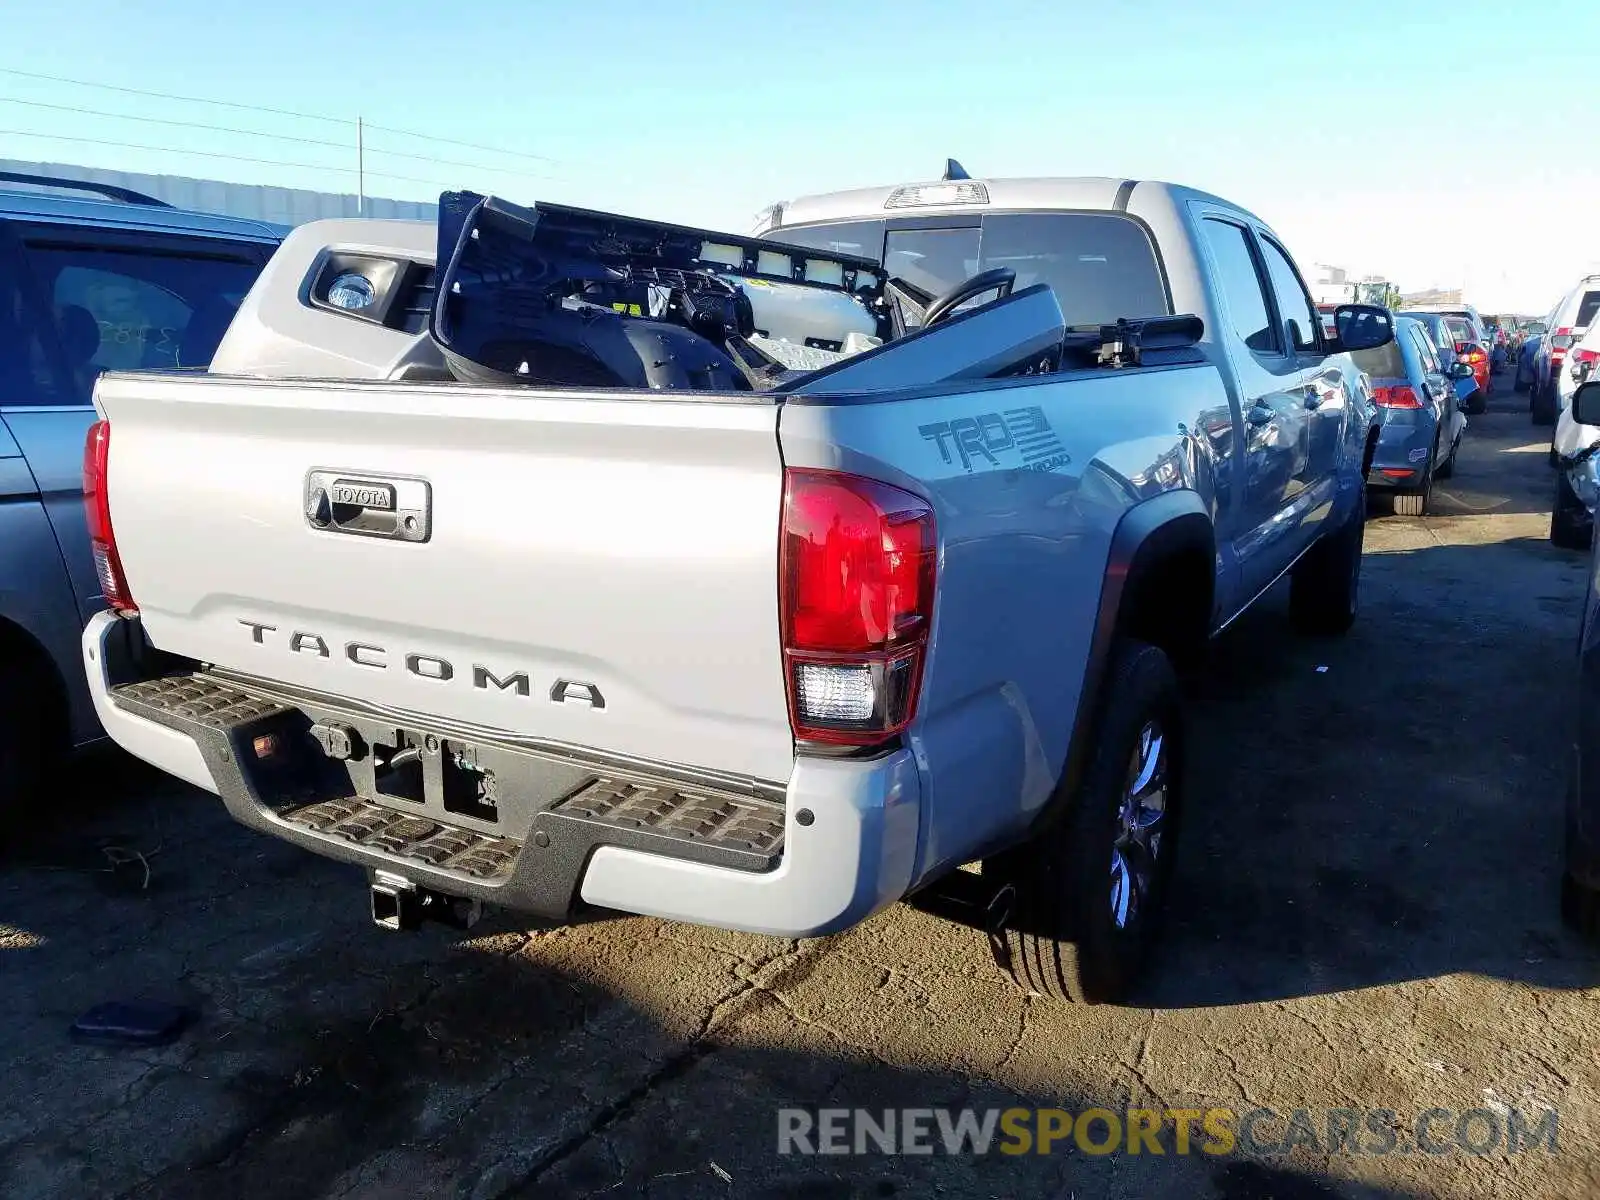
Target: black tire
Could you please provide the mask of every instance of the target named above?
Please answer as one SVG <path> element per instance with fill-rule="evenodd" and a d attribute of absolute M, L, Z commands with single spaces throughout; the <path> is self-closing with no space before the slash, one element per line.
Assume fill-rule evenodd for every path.
<path fill-rule="evenodd" d="M 1549 535 L 1550 542 L 1563 549 L 1586 550 L 1590 548 L 1593 529 L 1593 520 L 1587 509 L 1572 490 L 1564 470 L 1557 473 L 1555 497 L 1552 508 Z"/>
<path fill-rule="evenodd" d="M 0 830 L 13 825 L 21 813 L 28 811 L 40 793 L 51 760 L 54 743 L 38 698 L 28 683 L 33 677 L 27 663 L 0 661 L 0 823 Z M 5 840 L 4 832 L 0 832 L 0 842 Z"/>
<path fill-rule="evenodd" d="M 1539 426 L 1554 425 L 1556 420 L 1555 398 L 1551 389 L 1539 387 L 1536 382 L 1532 391 L 1532 398 L 1530 407 L 1532 423 Z"/>
<path fill-rule="evenodd" d="M 1300 632 L 1315 636 L 1338 636 L 1348 631 L 1358 615 L 1366 507 L 1364 498 L 1339 530 L 1319 540 L 1292 569 L 1290 583 L 1290 618 Z"/>
<path fill-rule="evenodd" d="M 1115 1003 L 1125 998 L 1144 966 L 1159 930 L 1182 808 L 1184 753 L 1183 715 L 1177 678 L 1165 653 L 1154 645 L 1121 638 L 1115 644 L 1100 699 L 1091 760 L 1075 794 L 1052 798 L 1058 814 L 1025 845 L 983 865 L 985 874 L 995 873 L 1009 906 L 1003 925 L 989 942 L 1001 967 L 1026 991 L 1081 1004 Z M 1120 848 L 1127 835 L 1123 817 L 1142 753 L 1153 757 L 1162 773 L 1160 833 L 1149 856 Z M 1117 919 L 1113 880 L 1119 854 L 1124 864 L 1139 862 L 1150 873 L 1142 892 L 1134 889 L 1124 920 Z M 1159 741 L 1147 748 L 1144 735 L 1153 728 L 1159 730 Z"/>
<path fill-rule="evenodd" d="M 1450 453 L 1445 461 L 1435 473 L 1435 480 L 1448 480 L 1454 476 L 1459 446 L 1459 437 L 1453 442 Z"/>
<path fill-rule="evenodd" d="M 1471 415 L 1480 415 L 1486 412 L 1488 408 L 1488 398 L 1486 392 L 1482 389 L 1477 389 L 1469 397 L 1464 411 Z"/>

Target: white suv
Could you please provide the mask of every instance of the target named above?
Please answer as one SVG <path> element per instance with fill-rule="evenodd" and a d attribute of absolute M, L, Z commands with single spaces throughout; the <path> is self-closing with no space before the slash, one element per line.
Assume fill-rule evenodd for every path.
<path fill-rule="evenodd" d="M 1568 370 L 1568 354 L 1583 339 L 1600 308 L 1600 275 L 1588 275 L 1578 282 L 1552 311 L 1547 322 L 1549 327 L 1536 357 L 1530 403 L 1534 424 L 1551 424 L 1568 405 L 1575 384 Z"/>

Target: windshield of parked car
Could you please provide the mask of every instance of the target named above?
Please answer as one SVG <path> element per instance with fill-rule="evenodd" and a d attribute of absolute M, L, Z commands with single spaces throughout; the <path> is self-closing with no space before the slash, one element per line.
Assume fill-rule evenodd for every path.
<path fill-rule="evenodd" d="M 1445 324 L 1455 342 L 1474 342 L 1478 340 L 1478 335 L 1469 321 L 1459 317 L 1446 317 Z"/>
<path fill-rule="evenodd" d="M 1405 379 L 1409 377 L 1400 339 L 1409 335 L 1408 328 L 1412 323 L 1402 321 L 1395 324 L 1395 338 L 1386 344 L 1377 348 L 1353 352 L 1351 356 L 1356 365 L 1375 380 L 1390 379 Z"/>
<path fill-rule="evenodd" d="M 1016 291 L 1042 282 L 1051 285 L 1070 327 L 1093 327 L 1127 318 L 1167 315 L 1172 311 L 1158 259 L 1146 229 L 1132 218 L 1112 213 L 1016 213 L 989 215 L 952 227 L 947 218 L 915 223 L 878 220 L 775 229 L 766 235 L 774 240 L 865 256 L 880 261 L 887 271 L 932 299 L 986 269 L 1006 267 L 1016 271 Z M 976 298 L 974 304 L 991 300 L 993 295 Z"/>

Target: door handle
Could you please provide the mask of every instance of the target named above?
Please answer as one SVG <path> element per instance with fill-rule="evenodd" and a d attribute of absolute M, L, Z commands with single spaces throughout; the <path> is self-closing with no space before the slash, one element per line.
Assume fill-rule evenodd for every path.
<path fill-rule="evenodd" d="M 314 469 L 307 473 L 304 489 L 304 513 L 307 524 L 321 532 L 347 534 L 409 542 L 426 542 L 430 539 L 431 509 L 431 486 L 425 481 L 414 477 L 360 474 Z"/>
<path fill-rule="evenodd" d="M 1260 427 L 1271 423 L 1276 414 L 1271 408 L 1257 401 L 1246 413 L 1248 423 L 1253 426 Z"/>

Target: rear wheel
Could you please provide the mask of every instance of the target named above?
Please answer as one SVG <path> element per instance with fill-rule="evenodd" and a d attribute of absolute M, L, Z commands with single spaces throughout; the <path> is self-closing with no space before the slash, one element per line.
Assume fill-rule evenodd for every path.
<path fill-rule="evenodd" d="M 1488 399 L 1486 391 L 1480 388 L 1474 391 L 1468 398 L 1465 410 L 1469 415 L 1480 415 L 1486 412 L 1488 407 Z"/>
<path fill-rule="evenodd" d="M 1549 537 L 1551 543 L 1561 548 L 1583 550 L 1589 550 L 1593 527 L 1593 518 L 1571 487 L 1565 471 L 1558 471 L 1550 524 Z"/>
<path fill-rule="evenodd" d="M 991 945 L 1000 964 L 1020 988 L 1051 997 L 1086 1004 L 1116 1002 L 1125 997 L 1147 959 L 1158 930 L 1181 810 L 1184 756 L 1181 701 L 1176 677 L 1166 654 L 1156 646 L 1121 638 L 1114 648 L 1094 732 L 1094 754 L 1075 794 L 1058 798 L 1061 813 L 1024 846 L 984 865 L 984 873 L 997 876 L 1008 910 Z"/>
<path fill-rule="evenodd" d="M 1435 473 L 1435 478 L 1441 480 L 1449 479 L 1453 477 L 1459 450 L 1460 439 L 1459 434 L 1453 441 L 1448 457 Z"/>
<path fill-rule="evenodd" d="M 42 706 L 41 699 L 30 684 L 34 677 L 29 662 L 0 661 L 0 819 L 9 827 L 37 798 L 44 779 L 54 743 Z"/>
<path fill-rule="evenodd" d="M 1364 497 L 1339 530 L 1318 541 L 1294 567 L 1290 582 L 1290 618 L 1301 632 L 1314 635 L 1333 636 L 1343 634 L 1352 626 L 1359 611 L 1359 589 L 1366 511 Z"/>
<path fill-rule="evenodd" d="M 1556 419 L 1554 387 L 1542 387 L 1535 381 L 1532 389 L 1531 412 L 1533 425 L 1553 425 Z"/>

